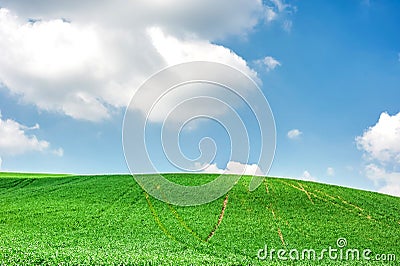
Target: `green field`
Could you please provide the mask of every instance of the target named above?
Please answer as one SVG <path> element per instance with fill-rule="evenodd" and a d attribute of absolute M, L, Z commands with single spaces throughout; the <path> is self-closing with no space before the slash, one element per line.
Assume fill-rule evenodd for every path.
<path fill-rule="evenodd" d="M 321 249 L 337 248 L 336 242 L 338 238 L 346 238 L 348 244 L 342 249 L 372 250 L 371 257 L 377 254 L 395 254 L 397 261 L 388 262 L 344 260 L 329 260 L 327 253 L 323 260 L 289 260 L 290 264 L 303 265 L 354 265 L 367 264 L 400 265 L 400 198 L 369 192 L 315 183 L 278 178 L 266 178 L 263 184 L 254 192 L 248 192 L 249 177 L 243 177 L 227 195 L 211 203 L 195 207 L 177 207 L 159 201 L 146 194 L 129 175 L 115 175 L 85 176 L 0 173 L 0 265 L 31 264 L 52 264 L 174 265 L 207 264 L 230 265 L 251 265 L 285 263 L 274 256 L 274 260 L 257 258 L 257 252 L 267 244 L 267 248 L 291 250 L 315 249 L 318 257 Z M 193 185 L 208 181 L 216 177 L 211 175 L 170 175 L 165 176 L 178 183 Z"/>

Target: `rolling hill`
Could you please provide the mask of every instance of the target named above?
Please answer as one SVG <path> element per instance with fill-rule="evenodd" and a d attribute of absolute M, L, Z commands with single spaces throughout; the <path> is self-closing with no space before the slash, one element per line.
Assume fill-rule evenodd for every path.
<path fill-rule="evenodd" d="M 232 265 L 285 264 L 289 262 L 298 265 L 321 265 L 397 264 L 400 260 L 400 198 L 376 193 L 323 184 L 279 178 L 266 178 L 263 184 L 254 192 L 247 191 L 251 177 L 242 177 L 237 185 L 225 196 L 209 204 L 193 207 L 178 207 L 161 202 L 146 194 L 129 175 L 106 175 L 86 176 L 0 173 L 0 265 L 29 264 L 161 265 L 200 265 L 205 264 Z M 216 175 L 196 174 L 170 174 L 165 177 L 179 184 L 196 185 L 212 180 Z M 361 253 L 370 249 L 369 260 L 350 258 L 355 248 Z M 316 257 L 302 258 L 303 250 L 315 249 Z M 336 255 L 336 259 L 328 257 L 329 249 L 337 249 Z M 279 248 L 287 252 L 282 255 L 278 257 Z M 350 249 L 349 258 L 345 256 Z"/>

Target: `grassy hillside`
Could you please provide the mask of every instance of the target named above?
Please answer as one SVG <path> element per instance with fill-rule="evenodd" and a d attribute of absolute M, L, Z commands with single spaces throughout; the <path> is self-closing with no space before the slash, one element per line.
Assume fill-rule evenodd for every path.
<path fill-rule="evenodd" d="M 400 198 L 340 187 L 278 178 L 269 178 L 254 192 L 248 192 L 249 177 L 245 177 L 225 196 L 212 203 L 195 207 L 182 207 L 172 206 L 156 200 L 142 191 L 131 176 L 118 175 L 102 176 L 81 176 L 0 174 L 0 264 L 58 264 L 62 262 L 72 264 L 141 264 L 200 265 L 204 263 L 246 265 L 270 264 L 280 262 L 274 254 L 275 260 L 257 258 L 258 251 L 267 245 L 268 249 L 300 250 L 313 248 L 319 253 L 322 249 L 337 248 L 337 238 L 346 238 L 347 244 L 342 250 L 353 248 L 361 250 L 370 249 L 372 258 L 375 254 L 395 254 L 398 261 L 389 263 L 394 265 L 400 261 Z M 211 175 L 167 175 L 166 177 L 178 183 L 195 185 L 216 178 Z M 304 260 L 296 261 L 296 265 L 324 264 L 328 265 L 335 264 L 360 265 L 357 261 L 329 260 L 327 254 L 322 261 Z M 368 264 L 382 264 L 382 262 L 369 261 Z"/>

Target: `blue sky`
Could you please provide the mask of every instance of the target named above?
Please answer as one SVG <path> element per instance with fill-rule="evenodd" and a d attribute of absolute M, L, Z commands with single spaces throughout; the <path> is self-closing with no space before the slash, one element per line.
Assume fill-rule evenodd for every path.
<path fill-rule="evenodd" d="M 212 1 L 196 1 L 184 4 L 176 0 L 163 3 L 156 1 L 140 1 L 128 4 L 123 1 L 115 1 L 111 4 L 73 1 L 68 4 L 43 0 L 30 4 L 25 1 L 0 1 L 0 48 L 3 52 L 0 56 L 0 145 L 1 171 L 96 173 L 128 173 L 124 157 L 121 138 L 124 111 L 136 88 L 150 76 L 166 66 L 193 60 L 209 60 L 230 64 L 258 80 L 262 91 L 268 100 L 275 118 L 277 137 L 276 155 L 269 175 L 306 179 L 400 195 L 400 34 L 398 28 L 400 24 L 400 2 L 366 0 L 338 1 L 221 1 L 217 4 Z M 198 137 L 212 131 L 216 140 L 224 140 L 224 134 L 210 124 L 192 135 Z M 217 159 L 215 167 L 221 169 L 226 168 L 226 161 Z M 188 156 L 195 156 L 197 149 L 187 149 Z M 169 166 L 160 165 L 161 170 L 174 171 Z M 189 137 L 182 142 L 192 145 Z"/>

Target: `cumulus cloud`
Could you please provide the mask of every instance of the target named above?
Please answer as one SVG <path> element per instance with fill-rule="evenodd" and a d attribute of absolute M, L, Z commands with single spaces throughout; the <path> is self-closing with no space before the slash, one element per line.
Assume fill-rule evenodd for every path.
<path fill-rule="evenodd" d="M 268 72 L 275 69 L 277 66 L 281 66 L 281 63 L 277 60 L 274 58 L 270 56 L 267 56 L 262 59 L 259 59 L 255 61 L 256 65 L 265 67 L 266 71 Z"/>
<path fill-rule="evenodd" d="M 109 118 L 118 108 L 125 107 L 137 87 L 149 76 L 165 66 L 192 60 L 208 60 L 229 64 L 243 71 L 255 78 L 257 73 L 247 66 L 245 60 L 230 50 L 213 42 L 232 35 L 245 36 L 264 16 L 266 6 L 257 0 L 224 0 L 216 2 L 210 0 L 182 2 L 177 0 L 161 1 L 97 1 L 91 0 L 83 2 L 74 0 L 63 3 L 46 0 L 40 0 L 33 2 L 5 0 L 0 11 L 0 80 L 10 92 L 26 103 L 34 104 L 38 109 L 60 113 L 78 119 L 97 121 Z"/>
<path fill-rule="evenodd" d="M 367 177 L 372 180 L 380 192 L 386 193 L 399 196 L 400 194 L 400 113 L 392 116 L 385 112 L 380 115 L 379 121 L 375 125 L 368 128 L 361 136 L 357 136 L 356 139 L 357 147 L 364 152 L 364 159 L 369 162 L 365 168 L 365 172 Z"/>
<path fill-rule="evenodd" d="M 317 177 L 316 179 L 315 177 L 311 175 L 309 171 L 305 170 L 301 176 L 299 178 L 300 180 L 311 181 L 317 181 Z"/>
<path fill-rule="evenodd" d="M 144 113 L 151 108 L 151 112 L 148 118 L 150 122 L 162 122 L 168 117 L 170 122 L 182 122 L 192 117 L 206 114 L 213 117 L 220 117 L 227 114 L 232 114 L 230 107 L 234 108 L 239 106 L 244 103 L 237 95 L 221 87 L 205 83 L 192 83 L 176 87 L 166 93 L 160 98 L 158 98 L 169 86 L 175 85 L 169 82 L 174 80 L 173 75 L 170 81 L 169 77 L 164 77 L 162 83 L 165 88 L 161 86 L 150 89 L 141 90 L 141 100 L 130 106 L 131 110 L 138 110 Z M 248 67 L 246 61 L 225 47 L 213 44 L 203 40 L 178 40 L 176 37 L 165 34 L 159 27 L 152 27 L 147 30 L 149 36 L 152 44 L 168 65 L 173 65 L 190 61 L 202 60 L 218 62 L 228 64 L 245 73 L 258 83 L 262 82 L 257 78 L 257 73 Z M 241 75 L 235 75 L 227 74 L 223 68 L 207 69 L 203 68 L 200 73 L 197 73 L 198 77 L 202 75 L 205 79 L 211 76 L 215 76 L 214 81 L 221 80 L 220 83 L 230 82 L 234 87 L 235 91 L 239 93 L 248 100 L 251 98 L 256 99 L 256 87 L 251 84 L 244 81 Z M 197 100 L 192 100 L 201 96 L 214 98 L 220 100 L 221 102 L 209 99 Z M 189 69 L 185 70 L 180 69 L 180 74 L 185 75 L 181 71 L 185 71 L 190 75 L 197 72 Z M 158 104 L 153 105 L 157 99 Z"/>
<path fill-rule="evenodd" d="M 3 7 L 0 11 L 0 37 L 2 41 L 0 47 L 2 51 L 0 63 L 0 79 L 12 93 L 21 97 L 23 101 L 35 104 L 39 109 L 46 110 L 58 111 L 78 119 L 86 119 L 95 121 L 109 116 L 108 111 L 101 99 L 104 92 L 101 82 L 106 82 L 106 60 L 103 56 L 99 39 L 94 28 L 71 24 L 60 19 L 47 21 L 40 21 L 33 23 L 21 22 L 19 18 Z"/>
<path fill-rule="evenodd" d="M 328 167 L 326 172 L 328 176 L 334 176 L 335 175 L 335 171 L 334 168 L 330 167 Z"/>
<path fill-rule="evenodd" d="M 183 1 L 177 0 L 155 1 L 142 0 L 130 1 L 119 0 L 105 1 L 89 0 L 85 1 L 71 0 L 67 2 L 48 0 L 37 0 L 33 2 L 29 2 L 22 0 L 3 0 L 1 6 L 14 10 L 26 18 L 38 18 L 46 20 L 57 18 L 66 18 L 73 22 L 101 25 L 103 27 L 122 30 L 128 33 L 137 33 L 139 29 L 144 29 L 148 27 L 157 25 L 162 27 L 164 31 L 176 36 L 195 35 L 203 39 L 220 39 L 230 35 L 244 35 L 250 30 L 263 18 L 265 5 L 260 0 L 222 0 L 218 1 L 208 0 Z"/>
<path fill-rule="evenodd" d="M 377 165 L 372 163 L 373 164 L 368 164 L 365 168 L 366 175 L 369 179 L 373 181 L 375 186 L 378 187 L 378 191 L 382 193 L 388 194 L 400 197 L 400 172 L 389 172 L 382 166 Z"/>
<path fill-rule="evenodd" d="M 297 139 L 303 134 L 300 130 L 296 129 L 292 129 L 294 130 L 290 130 L 287 134 L 288 138 L 291 139 Z"/>
<path fill-rule="evenodd" d="M 366 155 L 371 159 L 374 159 L 384 163 L 388 163 L 392 162 L 400 165 L 400 113 L 392 116 L 385 112 L 381 114 L 379 119 L 376 125 L 370 127 L 364 132 L 362 136 L 357 136 L 356 139 L 357 147 L 361 150 L 365 151 Z"/>
<path fill-rule="evenodd" d="M 152 45 L 163 58 L 167 65 L 172 65 L 190 61 L 199 60 L 219 62 L 234 66 L 251 77 L 257 79 L 257 73 L 248 67 L 246 61 L 229 49 L 222 46 L 213 44 L 206 40 L 196 39 L 180 40 L 173 36 L 165 34 L 160 27 L 152 27 L 147 29 L 147 32 L 150 37 Z"/>
<path fill-rule="evenodd" d="M 10 156 L 22 154 L 33 151 L 40 152 L 50 151 L 51 152 L 55 152 L 57 155 L 62 156 L 61 149 L 53 151 L 50 150 L 50 143 L 44 140 L 40 140 L 34 135 L 28 133 L 28 131 L 39 129 L 39 125 L 37 124 L 32 127 L 28 127 L 10 119 L 3 120 L 0 112 L 0 156 Z"/>
<path fill-rule="evenodd" d="M 234 161 L 229 161 L 225 169 L 221 169 L 215 164 L 206 164 L 201 166 L 203 167 L 197 167 L 204 169 L 201 171 L 205 173 L 234 174 L 248 175 L 255 176 L 264 176 L 266 175 L 262 171 L 257 164 L 246 164 Z"/>

